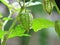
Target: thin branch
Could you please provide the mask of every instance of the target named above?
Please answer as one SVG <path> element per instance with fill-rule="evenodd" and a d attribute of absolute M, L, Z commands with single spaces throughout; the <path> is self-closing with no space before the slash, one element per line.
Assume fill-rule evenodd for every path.
<path fill-rule="evenodd" d="M 6 36 L 4 38 L 2 44 L 3 45 L 4 45 L 6 41 L 7 40 L 11 30 L 15 25 L 19 16 L 23 10 L 23 9 L 22 7 L 18 15 L 15 19 L 10 28 L 9 29 L 8 33 L 4 35 Z"/>
<path fill-rule="evenodd" d="M 25 0 L 23 2 L 23 7 L 25 7 Z"/>
<path fill-rule="evenodd" d="M 22 6 L 20 2 L 18 2 L 20 6 L 21 8 Z"/>

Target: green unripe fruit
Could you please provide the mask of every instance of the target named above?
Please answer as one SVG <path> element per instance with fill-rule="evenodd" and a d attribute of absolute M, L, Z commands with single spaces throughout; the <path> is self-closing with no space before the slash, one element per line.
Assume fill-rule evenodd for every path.
<path fill-rule="evenodd" d="M 56 21 L 55 24 L 55 30 L 58 34 L 59 36 L 60 34 L 60 21 Z"/>
<path fill-rule="evenodd" d="M 31 27 L 31 23 L 33 19 L 33 18 L 32 14 L 28 13 L 21 13 L 19 19 L 20 19 L 20 23 L 23 28 L 28 31 L 29 31 L 29 30 Z"/>
<path fill-rule="evenodd" d="M 53 3 L 49 0 L 44 0 L 43 3 L 43 7 L 45 11 L 49 14 L 51 14 L 51 13 L 53 9 Z"/>

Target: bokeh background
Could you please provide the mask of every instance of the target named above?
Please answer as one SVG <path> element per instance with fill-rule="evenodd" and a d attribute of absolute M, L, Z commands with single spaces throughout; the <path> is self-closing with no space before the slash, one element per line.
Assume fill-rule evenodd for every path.
<path fill-rule="evenodd" d="M 60 45 L 60 38 L 57 33 L 56 33 L 54 28 L 52 26 L 51 28 L 43 29 L 37 32 L 34 32 L 31 28 L 30 34 L 33 36 L 29 37 L 15 37 L 7 40 L 6 45 Z M 30 9 L 32 14 L 33 14 L 34 18 L 46 18 L 52 21 L 60 20 L 60 16 L 57 12 L 55 8 L 53 10 L 51 14 L 52 15 L 47 14 L 43 9 L 42 5 L 34 5 L 36 6 L 31 6 L 26 8 Z M 0 1 L 0 14 L 1 12 L 4 17 L 6 16 L 9 16 L 9 11 L 7 7 L 2 3 Z M 12 21 L 8 21 L 5 27 L 5 30 L 9 29 L 10 25 L 12 24 L 13 20 Z M 11 4 L 17 1 L 15 0 L 9 0 L 10 5 Z M 44 0 L 33 0 L 33 2 L 38 1 L 42 2 Z M 13 19 L 16 14 L 17 13 L 15 13 L 14 12 L 14 16 L 12 16 Z M 30 0 L 26 0 L 26 2 L 28 1 Z"/>

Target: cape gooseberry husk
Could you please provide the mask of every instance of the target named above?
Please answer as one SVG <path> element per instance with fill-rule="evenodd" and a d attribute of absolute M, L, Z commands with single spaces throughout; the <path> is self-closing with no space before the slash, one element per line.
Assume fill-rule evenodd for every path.
<path fill-rule="evenodd" d="M 53 2 L 52 2 L 49 0 L 44 0 L 43 3 L 43 7 L 45 11 L 49 14 L 51 14 L 51 13 L 53 9 Z"/>
<path fill-rule="evenodd" d="M 55 30 L 60 37 L 60 20 L 56 21 L 55 22 Z"/>
<path fill-rule="evenodd" d="M 25 30 L 29 31 L 30 27 L 31 29 L 31 24 L 33 20 L 33 15 L 30 13 L 21 13 L 19 19 L 20 19 L 20 23 L 21 25 Z"/>

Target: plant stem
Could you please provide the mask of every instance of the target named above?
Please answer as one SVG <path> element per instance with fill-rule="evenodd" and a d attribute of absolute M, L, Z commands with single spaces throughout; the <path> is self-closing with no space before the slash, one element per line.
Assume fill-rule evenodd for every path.
<path fill-rule="evenodd" d="M 9 29 L 8 33 L 6 34 L 1 45 L 6 45 L 6 40 L 7 40 L 11 30 L 15 25 L 19 16 L 22 12 L 24 10 L 25 0 L 24 0 L 23 9 L 21 6 L 21 9 L 18 15 L 17 16 Z"/>
<path fill-rule="evenodd" d="M 28 37 L 24 36 L 23 38 L 22 36 L 21 42 L 22 40 L 21 45 L 28 45 L 31 38 L 32 37 Z M 33 33 L 33 30 L 32 29 L 28 32 L 30 33 L 26 32 L 27 33 L 30 35 L 34 34 Z"/>
<path fill-rule="evenodd" d="M 22 7 L 18 15 L 15 19 L 10 28 L 9 29 L 8 33 L 6 34 L 1 45 L 6 45 L 6 40 L 7 40 L 11 30 L 15 25 L 19 16 L 23 10 L 23 9 Z"/>
<path fill-rule="evenodd" d="M 60 15 L 60 11 L 55 1 L 54 0 L 54 5 L 57 10 L 57 11 Z"/>
<path fill-rule="evenodd" d="M 6 45 L 7 35 L 5 36 L 4 37 L 3 41 L 1 45 Z"/>
<path fill-rule="evenodd" d="M 40 45 L 48 45 L 48 31 L 45 29 L 44 29 L 40 31 L 39 34 L 40 35 L 39 37 L 40 41 L 39 39 L 40 42 Z"/>
<path fill-rule="evenodd" d="M 29 5 L 32 1 L 33 0 L 30 0 L 28 4 L 26 5 L 28 8 Z"/>
<path fill-rule="evenodd" d="M 23 7 L 25 7 L 25 0 L 23 2 Z"/>

